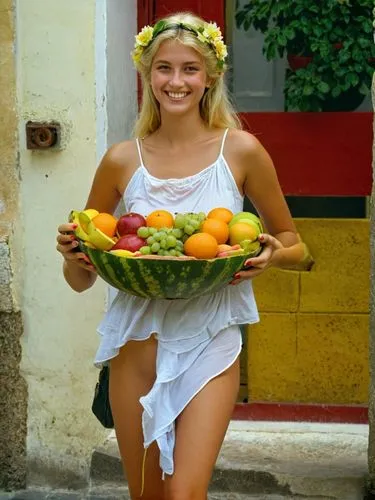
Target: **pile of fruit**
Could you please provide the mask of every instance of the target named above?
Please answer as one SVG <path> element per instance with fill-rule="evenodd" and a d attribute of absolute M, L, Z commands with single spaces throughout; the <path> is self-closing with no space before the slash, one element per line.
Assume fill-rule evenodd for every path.
<path fill-rule="evenodd" d="M 76 224 L 75 235 L 79 241 L 81 251 L 88 255 L 98 274 L 108 283 L 118 289 L 140 297 L 156 299 L 161 298 L 176 299 L 190 298 L 217 291 L 232 280 L 235 273 L 242 269 L 246 260 L 260 253 L 261 247 L 258 237 L 263 230 L 262 225 L 258 217 L 248 211 L 235 214 L 225 208 L 216 208 L 207 213 L 181 213 L 173 214 L 164 210 L 155 210 L 146 217 L 136 213 L 127 213 L 118 218 L 106 213 L 100 213 L 93 209 L 71 212 L 69 220 Z"/>
<path fill-rule="evenodd" d="M 260 250 L 258 236 L 263 230 L 260 220 L 257 216 L 249 212 L 241 212 L 234 215 L 228 208 L 216 208 L 207 213 L 178 213 L 174 215 L 165 210 L 155 210 L 146 217 L 137 213 L 127 213 L 118 218 L 106 213 L 100 213 L 92 208 L 80 212 L 72 211 L 70 215 L 70 221 L 77 224 L 75 234 L 78 239 L 84 241 L 87 246 L 101 250 L 108 251 L 118 256 L 131 257 L 137 257 L 149 255 L 157 255 L 165 257 L 179 257 L 188 256 L 200 259 L 210 259 L 218 257 L 225 257 L 253 252 Z"/>

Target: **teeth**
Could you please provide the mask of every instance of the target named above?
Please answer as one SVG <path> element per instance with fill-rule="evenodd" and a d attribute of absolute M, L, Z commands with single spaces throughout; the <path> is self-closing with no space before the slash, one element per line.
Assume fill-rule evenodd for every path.
<path fill-rule="evenodd" d="M 184 98 L 187 94 L 186 92 L 180 93 L 172 92 L 168 92 L 168 96 L 173 98 L 176 99 L 180 99 Z"/>

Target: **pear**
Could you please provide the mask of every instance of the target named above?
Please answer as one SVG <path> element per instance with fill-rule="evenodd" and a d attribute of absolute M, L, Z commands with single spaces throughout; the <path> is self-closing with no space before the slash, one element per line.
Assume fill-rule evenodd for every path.
<path fill-rule="evenodd" d="M 94 223 L 90 220 L 87 227 L 88 241 L 92 244 L 98 249 L 107 251 L 111 249 L 115 243 L 114 244 L 114 240 L 95 227 Z"/>

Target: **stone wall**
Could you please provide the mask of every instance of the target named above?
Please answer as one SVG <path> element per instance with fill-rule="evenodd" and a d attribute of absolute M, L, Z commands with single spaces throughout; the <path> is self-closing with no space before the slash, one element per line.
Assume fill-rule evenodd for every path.
<path fill-rule="evenodd" d="M 14 23 L 15 13 L 13 0 L 0 0 L 0 59 L 1 63 L 0 80 L 0 233 L 0 402 L 0 488 L 12 489 L 24 487 L 26 480 L 26 430 L 27 408 L 27 386 L 20 372 L 21 350 L 20 338 L 23 332 L 23 322 L 19 306 L 14 254 L 15 257 L 19 250 L 13 233 L 18 220 L 19 176 L 19 168 L 17 150 L 17 129 L 18 121 L 16 109 L 15 29 Z"/>

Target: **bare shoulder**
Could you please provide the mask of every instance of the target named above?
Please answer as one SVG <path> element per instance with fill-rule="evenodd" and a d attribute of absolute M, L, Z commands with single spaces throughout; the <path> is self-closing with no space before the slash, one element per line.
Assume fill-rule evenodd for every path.
<path fill-rule="evenodd" d="M 259 140 L 252 134 L 244 130 L 231 129 L 228 134 L 227 148 L 230 152 L 232 154 L 236 156 L 238 160 L 247 160 L 251 158 L 253 159 L 259 155 L 266 154 L 266 151 Z"/>
<path fill-rule="evenodd" d="M 89 195 L 87 206 L 95 207 L 100 211 L 112 213 L 117 205 L 138 165 L 137 154 L 137 149 L 134 141 L 124 141 L 115 144 L 110 147 L 104 155 L 96 171 L 91 189 Z"/>
<path fill-rule="evenodd" d="M 123 168 L 133 163 L 136 156 L 136 147 L 134 141 L 128 140 L 113 144 L 107 151 L 104 156 L 102 162 L 106 166 L 114 168 Z"/>

